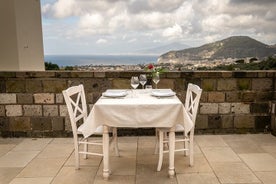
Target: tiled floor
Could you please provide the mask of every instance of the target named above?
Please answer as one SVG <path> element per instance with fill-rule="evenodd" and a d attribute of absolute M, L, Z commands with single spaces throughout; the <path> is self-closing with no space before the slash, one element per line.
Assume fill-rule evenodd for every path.
<path fill-rule="evenodd" d="M 74 155 L 72 138 L 44 138 L 40 139 L 22 138 L 0 138 L 0 184 L 4 184 L 8 183 L 13 184 L 80 184 L 93 183 L 98 184 L 107 183 L 130 184 L 163 183 L 214 184 L 254 184 L 258 183 L 269 184 L 276 184 L 276 137 L 269 134 L 245 134 L 243 135 L 199 135 L 195 136 L 195 163 L 193 167 L 188 167 L 188 157 L 184 157 L 181 153 L 176 153 L 175 162 L 175 166 L 176 176 L 172 179 L 167 177 L 168 155 L 165 156 L 163 166 L 161 172 L 156 172 L 157 161 L 158 157 L 154 155 L 155 137 L 119 137 L 119 146 L 121 157 L 116 157 L 113 150 L 111 150 L 110 162 L 112 173 L 108 181 L 102 180 L 102 157 L 91 156 L 86 160 L 81 159 L 81 170 L 75 170 L 74 165 Z"/>

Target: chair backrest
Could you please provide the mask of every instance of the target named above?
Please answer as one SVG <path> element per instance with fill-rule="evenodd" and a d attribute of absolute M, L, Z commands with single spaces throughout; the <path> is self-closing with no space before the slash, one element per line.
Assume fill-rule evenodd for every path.
<path fill-rule="evenodd" d="M 194 84 L 189 83 L 188 86 L 186 95 L 185 104 L 185 108 L 190 117 L 194 124 L 195 124 L 197 113 L 199 105 L 200 97 L 201 97 L 202 89 L 198 86 Z"/>
<path fill-rule="evenodd" d="M 71 124 L 73 133 L 75 137 L 77 134 L 78 122 L 81 120 L 85 121 L 87 117 L 87 106 L 85 96 L 84 89 L 83 85 L 77 85 L 79 86 L 74 86 L 62 91 L 67 107 Z"/>

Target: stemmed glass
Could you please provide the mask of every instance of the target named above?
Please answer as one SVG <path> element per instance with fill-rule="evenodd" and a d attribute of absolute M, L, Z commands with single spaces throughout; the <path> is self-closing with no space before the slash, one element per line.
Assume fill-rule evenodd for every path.
<path fill-rule="evenodd" d="M 139 78 L 136 76 L 132 76 L 131 79 L 131 85 L 133 89 L 136 89 L 139 85 Z M 132 93 L 133 95 L 133 90 Z"/>
<path fill-rule="evenodd" d="M 153 74 L 153 78 L 152 79 L 156 86 L 156 90 L 157 89 L 157 85 L 160 80 L 159 73 L 158 72 Z"/>
<path fill-rule="evenodd" d="M 140 74 L 139 79 L 143 89 L 144 89 L 144 85 L 146 84 L 147 80 L 146 74 Z"/>

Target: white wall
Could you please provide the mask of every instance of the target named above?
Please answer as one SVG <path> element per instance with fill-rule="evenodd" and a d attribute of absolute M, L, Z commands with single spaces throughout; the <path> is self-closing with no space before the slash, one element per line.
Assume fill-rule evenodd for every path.
<path fill-rule="evenodd" d="M 42 30 L 41 17 L 40 0 L 0 0 L 0 23 L 1 27 L 0 32 L 0 71 L 44 71 L 44 58 L 43 47 Z"/>

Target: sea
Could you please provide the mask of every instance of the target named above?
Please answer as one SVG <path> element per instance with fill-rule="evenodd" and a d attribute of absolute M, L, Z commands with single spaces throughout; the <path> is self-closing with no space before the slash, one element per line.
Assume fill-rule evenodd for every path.
<path fill-rule="evenodd" d="M 60 67 L 69 66 L 74 66 L 93 65 L 136 65 L 141 64 L 156 63 L 159 56 L 155 55 L 45 55 L 44 57 L 44 61 L 59 65 Z"/>

